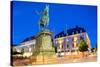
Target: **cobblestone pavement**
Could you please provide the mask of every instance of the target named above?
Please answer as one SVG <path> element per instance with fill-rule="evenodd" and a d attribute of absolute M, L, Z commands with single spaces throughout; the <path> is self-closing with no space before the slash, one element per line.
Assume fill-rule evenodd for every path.
<path fill-rule="evenodd" d="M 64 58 L 60 58 L 60 61 L 59 59 L 60 63 L 71 63 L 84 62 L 96 62 L 97 60 L 97 56 L 88 56 L 88 57 L 76 58 L 77 59 L 71 58 L 67 59 L 63 57 Z"/>
<path fill-rule="evenodd" d="M 46 60 L 45 62 L 41 61 L 42 62 L 36 62 L 33 64 L 32 64 L 32 60 L 30 63 L 30 59 L 17 60 L 13 62 L 15 67 L 17 64 L 17 66 L 22 65 L 22 66 L 24 65 L 33 65 L 37 64 L 35 65 L 42 64 L 57 64 L 61 63 L 59 64 L 64 63 L 62 64 L 67 63 L 72 63 L 85 62 L 96 62 L 97 60 L 97 56 L 93 55 L 93 56 L 82 57 L 80 58 L 73 56 L 68 56 L 60 57 L 56 57 L 54 60 L 54 58 L 49 60 L 49 61 Z"/>

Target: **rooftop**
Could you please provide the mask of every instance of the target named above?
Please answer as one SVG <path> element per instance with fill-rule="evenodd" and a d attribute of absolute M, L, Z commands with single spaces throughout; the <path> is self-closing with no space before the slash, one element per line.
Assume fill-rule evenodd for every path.
<path fill-rule="evenodd" d="M 55 38 L 67 36 L 77 34 L 82 33 L 87 31 L 83 28 L 78 26 L 74 27 L 76 28 L 67 29 L 66 31 L 63 31 L 55 35 Z"/>
<path fill-rule="evenodd" d="M 24 42 L 35 39 L 35 36 L 31 36 L 27 38 L 22 41 L 23 42 Z"/>

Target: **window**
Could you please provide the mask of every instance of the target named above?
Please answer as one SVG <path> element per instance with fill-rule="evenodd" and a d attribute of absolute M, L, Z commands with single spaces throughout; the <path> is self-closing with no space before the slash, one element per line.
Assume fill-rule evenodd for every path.
<path fill-rule="evenodd" d="M 68 33 L 65 34 L 68 36 Z"/>
<path fill-rule="evenodd" d="M 77 37 L 74 37 L 74 42 L 78 41 L 77 40 Z"/>
<path fill-rule="evenodd" d="M 69 48 L 69 45 L 67 43 L 67 48 Z"/>
<path fill-rule="evenodd" d="M 74 34 L 74 32 L 71 33 Z"/>
<path fill-rule="evenodd" d="M 71 52 L 75 52 L 75 50 L 71 50 Z"/>
<path fill-rule="evenodd" d="M 80 33 L 82 33 L 82 30 L 80 30 Z"/>
<path fill-rule="evenodd" d="M 62 34 L 62 38 L 64 35 L 65 34 Z"/>
<path fill-rule="evenodd" d="M 72 47 L 74 47 L 74 43 L 72 43 Z"/>
<path fill-rule="evenodd" d="M 66 42 L 68 42 L 69 41 L 66 37 Z"/>
<path fill-rule="evenodd" d="M 84 36 L 82 35 L 81 34 L 80 39 L 84 39 Z"/>
<path fill-rule="evenodd" d="M 78 34 L 78 31 L 76 31 L 76 34 Z"/>

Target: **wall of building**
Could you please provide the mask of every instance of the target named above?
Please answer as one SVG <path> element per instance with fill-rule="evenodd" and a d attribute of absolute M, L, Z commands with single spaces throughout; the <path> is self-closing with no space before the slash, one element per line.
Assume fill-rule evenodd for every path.
<path fill-rule="evenodd" d="M 89 48 L 90 48 L 90 41 L 88 36 L 86 32 L 85 33 L 81 33 L 67 36 L 63 37 L 56 38 L 54 41 L 54 44 L 56 48 L 57 46 L 57 50 L 68 51 L 78 50 L 78 46 L 80 42 L 80 37 L 83 37 L 86 42 L 87 43 Z"/>
<path fill-rule="evenodd" d="M 32 55 L 33 49 L 34 47 L 35 49 L 36 40 L 28 40 L 30 41 L 22 42 L 20 45 L 13 47 L 13 51 L 16 50 L 18 52 L 22 52 L 23 49 L 24 51 L 23 58 L 24 56 L 28 56 Z"/>

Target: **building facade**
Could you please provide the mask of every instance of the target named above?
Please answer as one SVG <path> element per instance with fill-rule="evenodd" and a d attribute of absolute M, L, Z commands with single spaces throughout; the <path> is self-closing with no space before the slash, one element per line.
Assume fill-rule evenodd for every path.
<path fill-rule="evenodd" d="M 88 46 L 88 48 L 91 48 L 90 43 L 90 41 L 87 33 L 84 28 L 83 28 L 76 26 L 75 28 L 69 29 L 68 30 L 64 32 L 64 31 L 61 32 L 56 35 L 54 41 L 54 45 L 56 48 L 57 52 L 61 51 L 64 52 L 73 52 L 78 51 L 78 47 L 80 42 L 80 39 L 83 38 L 86 42 Z"/>
<path fill-rule="evenodd" d="M 36 40 L 34 36 L 27 38 L 23 41 L 21 41 L 23 42 L 19 44 L 21 45 L 15 46 L 13 47 L 13 51 L 22 52 L 23 51 L 24 52 L 23 56 L 27 56 L 27 57 L 32 55 L 33 48 L 35 48 Z"/>

